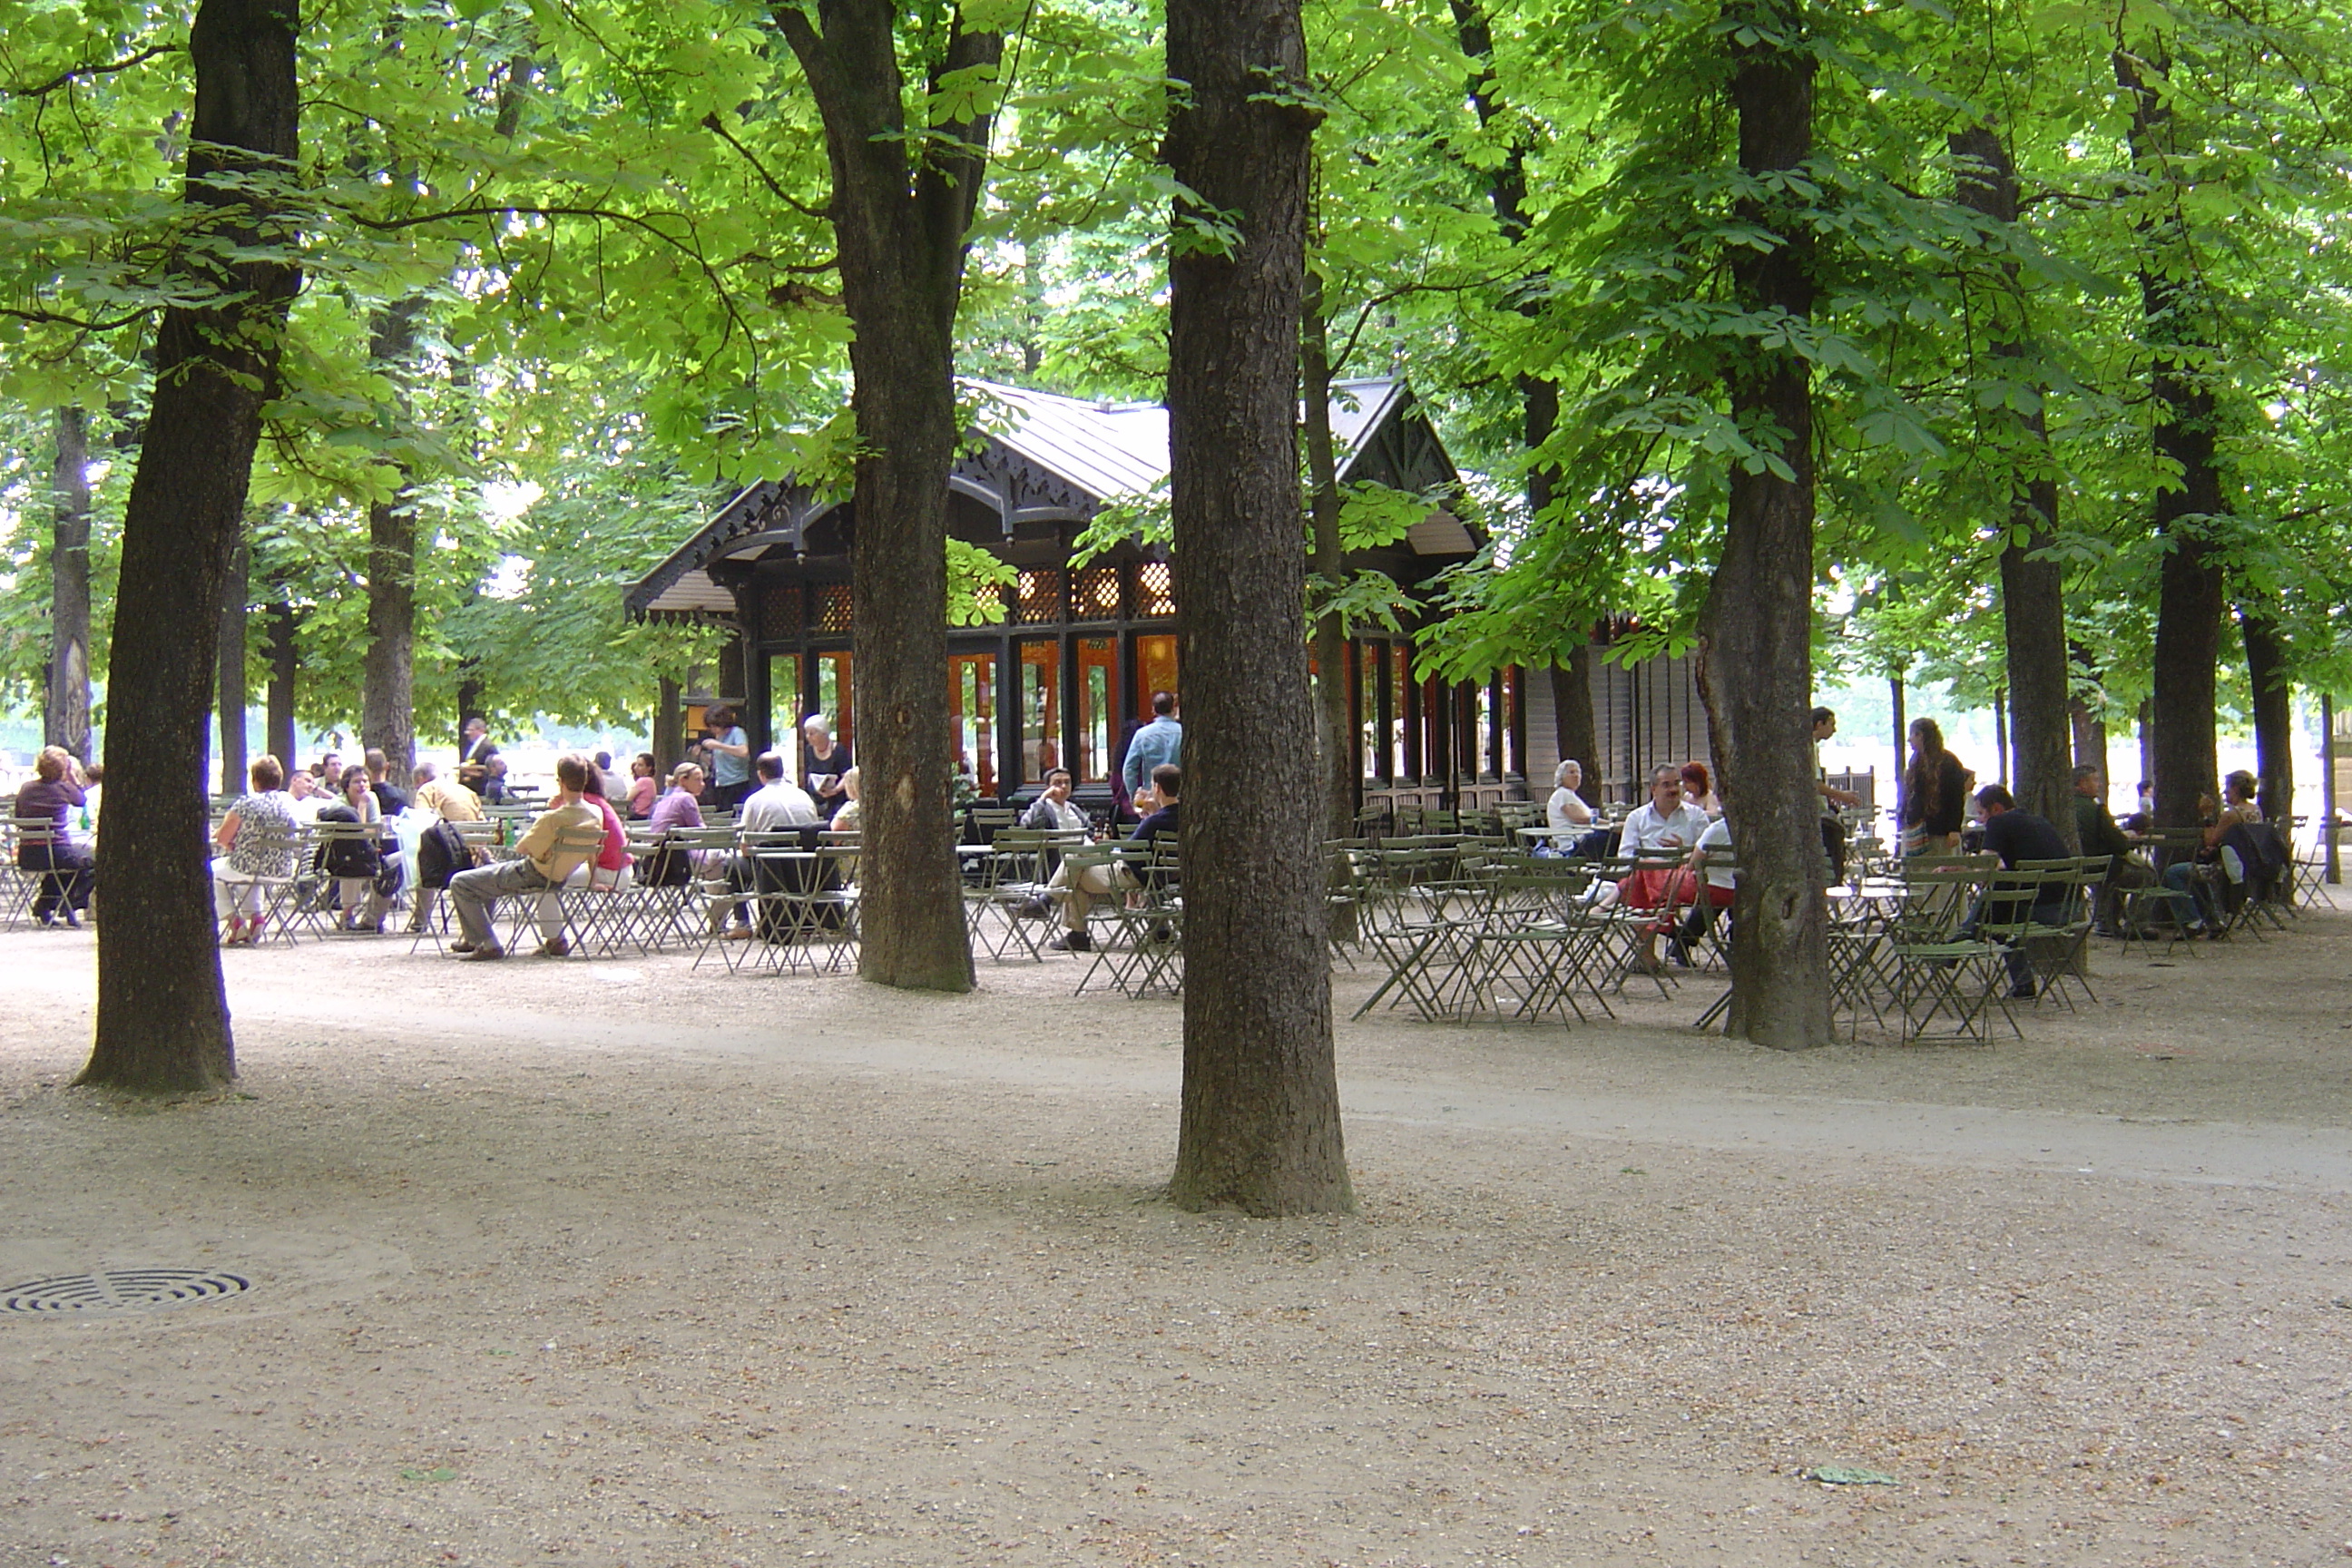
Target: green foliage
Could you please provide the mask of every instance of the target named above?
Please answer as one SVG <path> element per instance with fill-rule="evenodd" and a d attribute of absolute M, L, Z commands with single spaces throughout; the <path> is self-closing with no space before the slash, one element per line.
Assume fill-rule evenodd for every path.
<path fill-rule="evenodd" d="M 1435 498 L 1351 486 L 1340 520 L 1350 548 L 1390 544 L 1436 504 L 1475 518 L 1485 545 L 1423 625 L 1381 578 L 1316 586 L 1353 624 L 1420 627 L 1423 668 L 1456 678 L 1565 659 L 1605 618 L 1619 658 L 1687 647 L 1712 575 L 1732 476 L 1791 468 L 1785 433 L 1733 419 L 1724 379 L 1766 353 L 1798 356 L 1817 392 L 1819 649 L 1831 668 L 1938 679 L 1988 698 L 2002 683 L 1996 564 L 2021 483 L 2057 482 L 2056 538 L 2084 696 L 2119 717 L 2144 694 L 2158 563 L 2149 499 L 2174 479 L 2149 451 L 2151 353 L 2193 338 L 2230 486 L 2226 514 L 2196 523 L 2221 548 L 2234 595 L 2273 612 L 2298 680 L 2352 684 L 2352 451 L 2347 451 L 2346 7 L 2169 0 L 2126 5 L 1580 0 L 1318 0 L 1308 7 L 1310 79 L 1262 89 L 1319 123 L 1312 260 L 1336 376 L 1400 371 L 1441 425 L 1472 493 Z M 655 677 L 710 658 L 710 631 L 627 624 L 618 594 L 740 483 L 785 472 L 844 489 L 855 454 L 825 157 L 814 104 L 767 8 L 733 0 L 546 6 L 509 0 L 415 0 L 312 14 L 304 26 L 305 142 L 299 168 L 247 176 L 290 198 L 305 278 L 252 491 L 255 600 L 299 608 L 305 717 L 348 720 L 365 645 L 366 508 L 399 503 L 420 516 L 418 702 L 428 723 L 451 718 L 461 670 L 504 712 L 592 721 L 644 712 Z M 190 86 L 185 10 L 99 0 L 0 0 L 0 702 L 34 703 L 47 651 L 47 418 L 64 402 L 93 410 L 98 659 L 104 661 L 115 542 L 167 258 L 190 238 L 179 186 Z M 1175 188 L 1157 161 L 1171 92 L 1152 9 L 1111 0 L 972 0 L 964 24 L 1006 31 L 1003 65 L 930 74 L 951 11 L 932 4 L 900 9 L 909 141 L 991 110 L 996 119 L 957 332 L 964 373 L 1108 400 L 1160 395 L 1171 247 L 1230 247 L 1238 226 Z M 1744 32 L 1797 37 L 1817 60 L 1817 153 L 1801 170 L 1755 179 L 1737 167 L 1724 53 Z M 1807 240 L 1820 301 L 1806 320 L 1738 306 L 1729 258 Z M 2026 200 L 2016 224 L 1992 223 L 1954 199 L 1972 168 L 1949 138 L 1976 125 L 1999 132 Z M 1165 490 L 1108 504 L 1080 534 L 1077 555 L 1168 541 Z M 951 619 L 997 619 L 1009 570 L 961 546 L 950 552 Z M 2170 110 L 2159 144 L 2133 149 L 2117 43 Z M 414 346 L 387 358 L 381 329 L 396 308 L 416 312 Z M 1529 389 L 1559 397 L 1550 436 L 1526 439 Z M 2143 281 L 2179 300 L 2150 330 Z"/>

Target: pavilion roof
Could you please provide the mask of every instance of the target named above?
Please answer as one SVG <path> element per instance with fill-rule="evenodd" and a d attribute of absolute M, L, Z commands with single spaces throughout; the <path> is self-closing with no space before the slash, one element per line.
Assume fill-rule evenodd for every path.
<path fill-rule="evenodd" d="M 950 487 L 991 506 L 1001 516 L 1008 538 L 1017 522 L 1087 520 L 1104 501 L 1146 496 L 1165 482 L 1170 471 L 1169 416 L 1163 404 L 1093 401 L 967 378 L 960 386 L 975 405 L 977 449 L 958 457 Z M 807 527 L 847 499 L 817 491 L 789 479 L 760 481 L 740 491 L 706 525 L 631 589 L 625 600 L 631 615 L 694 617 L 731 616 L 734 598 L 708 570 L 720 561 L 753 559 L 782 544 L 798 552 Z M 1383 451 L 1379 468 L 1412 468 L 1416 488 L 1456 480 L 1450 460 L 1413 411 L 1411 393 L 1401 378 L 1371 377 L 1334 382 L 1330 410 L 1339 480 L 1346 483 L 1382 441 L 1411 450 L 1401 464 L 1395 450 Z M 1423 556 L 1467 553 L 1473 543 L 1460 521 L 1441 510 L 1410 531 L 1408 545 Z M 1407 420 L 1417 426 L 1422 440 L 1402 434 Z"/>

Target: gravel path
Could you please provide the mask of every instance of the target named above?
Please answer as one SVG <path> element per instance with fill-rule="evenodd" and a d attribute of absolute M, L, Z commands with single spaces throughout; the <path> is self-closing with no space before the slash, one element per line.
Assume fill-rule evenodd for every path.
<path fill-rule="evenodd" d="M 905 998 L 846 981 L 691 975 L 683 961 L 464 965 L 363 941 L 227 955 L 245 1078 L 234 1094 L 155 1108 L 63 1090 L 89 1038 L 89 938 L 0 935 L 1 1283 L 142 1265 L 233 1269 L 255 1287 L 229 1300 L 67 1321 L 0 1314 L 0 1564 L 505 1564 L 2318 1563 L 2352 1556 L 2352 1082 L 2344 985 L 2352 918 L 2318 913 L 2271 943 L 2106 967 L 2100 1006 L 1995 1048 L 1846 1046 L 1790 1058 L 1691 1033 L 1704 984 L 1611 1027 L 1456 1029 L 1375 1018 L 1340 1036 L 1359 1217 L 1266 1223 L 1177 1214 L 1156 1195 L 1173 1155 L 1178 1007 L 1068 994 L 1069 963 L 987 970 L 974 997 Z M 1895 1485 L 1825 1487 L 1799 1473 L 1826 1464 L 1884 1471 Z"/>

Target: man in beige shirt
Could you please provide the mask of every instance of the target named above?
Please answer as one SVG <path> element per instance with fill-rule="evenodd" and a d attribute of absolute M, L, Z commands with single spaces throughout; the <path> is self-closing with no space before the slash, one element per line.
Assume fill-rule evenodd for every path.
<path fill-rule="evenodd" d="M 588 781 L 588 762 L 569 754 L 557 761 L 557 795 L 516 847 L 517 858 L 457 874 L 448 888 L 463 934 L 452 949 L 464 958 L 494 961 L 506 955 L 494 932 L 496 900 L 502 896 L 533 892 L 558 886 L 583 862 L 593 858 L 601 847 L 604 831 L 603 813 L 581 798 Z M 542 956 L 560 956 L 564 950 L 559 937 L 546 937 L 540 951 Z"/>
<path fill-rule="evenodd" d="M 437 766 L 430 762 L 420 762 L 415 768 L 413 776 L 415 783 L 414 803 L 449 822 L 478 822 L 484 819 L 478 797 L 463 784 L 437 777 Z"/>

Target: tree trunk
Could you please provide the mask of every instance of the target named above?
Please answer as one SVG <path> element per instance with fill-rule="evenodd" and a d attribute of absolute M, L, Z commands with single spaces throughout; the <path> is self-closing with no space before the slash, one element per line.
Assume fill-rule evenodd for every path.
<path fill-rule="evenodd" d="M 2266 609 L 2242 601 L 2238 606 L 2252 700 L 2259 778 L 2259 805 L 2264 818 L 2274 821 L 2292 816 L 2294 802 L 2294 734 L 2291 679 L 2276 627 Z"/>
<path fill-rule="evenodd" d="M 289 774 L 295 767 L 298 744 L 296 710 L 299 670 L 298 615 L 280 584 L 268 612 L 270 672 L 267 691 L 267 746 Z"/>
<path fill-rule="evenodd" d="M 1352 1210 L 1336 1085 L 1312 704 L 1307 681 L 1296 416 L 1306 219 L 1313 129 L 1299 0 L 1171 0 L 1167 24 L 1167 73 L 1190 93 L 1172 100 L 1165 161 L 1182 189 L 1172 216 L 1169 394 L 1174 554 L 1187 712 L 1181 842 L 1185 899 L 1184 1067 L 1179 1149 L 1171 1195 L 1181 1207 L 1276 1215 Z"/>
<path fill-rule="evenodd" d="M 479 676 L 479 660 L 471 655 L 460 658 L 456 691 L 456 738 L 454 744 L 462 751 L 465 744 L 464 729 L 467 721 L 478 716 L 488 718 L 483 707 L 484 687 Z"/>
<path fill-rule="evenodd" d="M 371 504 L 367 589 L 368 646 L 363 663 L 361 744 L 382 750 L 387 760 L 387 780 L 404 791 L 410 787 L 415 758 L 414 704 L 415 590 L 417 536 L 414 493 L 404 465 L 401 487 L 393 498 Z M 371 353 L 377 368 L 399 387 L 405 380 L 423 301 L 412 296 L 379 310 L 373 323 Z M 398 400 L 404 418 L 408 411 L 404 395 Z"/>
<path fill-rule="evenodd" d="M 2069 710 L 2074 762 L 2077 766 L 2097 766 L 2104 778 L 2107 771 L 2106 755 L 2107 736 L 2105 721 L 2088 696 L 2070 695 Z M 2070 647 L 2070 693 L 2072 689 L 2074 667 L 2080 667 L 2084 679 L 2096 687 L 2101 673 L 2087 649 L 2078 643 Z"/>
<path fill-rule="evenodd" d="M 1753 349 L 1727 371 L 1732 416 L 1743 430 L 1772 425 L 1786 432 L 1776 455 L 1786 473 L 1733 468 L 1723 552 L 1701 616 L 1699 671 L 1741 876 L 1736 894 L 1727 1033 L 1782 1049 L 1818 1047 L 1830 1039 L 1824 885 L 1828 868 L 1819 833 L 1820 803 L 1804 721 L 1811 700 L 1814 503 L 1812 409 L 1808 366 L 1787 349 Z M 1797 168 L 1811 156 L 1815 58 L 1802 44 L 1804 0 L 1739 0 L 1724 7 L 1726 25 L 1747 29 L 1752 43 L 1729 42 L 1730 95 L 1738 111 L 1739 165 L 1752 176 Z M 1782 243 L 1769 250 L 1737 245 L 1728 262 L 1739 308 L 1807 319 L 1814 299 L 1811 239 L 1790 197 L 1743 198 L 1737 208 L 1740 224 L 1776 232 Z"/>
<path fill-rule="evenodd" d="M 90 504 L 86 412 L 79 406 L 58 407 L 55 419 L 56 458 L 52 477 L 51 646 L 44 719 L 45 743 L 62 746 L 77 759 L 89 761 L 91 734 L 90 666 Z"/>
<path fill-rule="evenodd" d="M 1311 505 L 1313 572 L 1335 594 L 1344 583 L 1347 571 L 1339 525 L 1341 499 L 1337 489 L 1335 444 L 1329 416 L 1331 372 L 1319 280 L 1308 275 L 1302 341 L 1302 403 Z M 1324 837 L 1338 839 L 1353 837 L 1360 766 L 1349 699 L 1346 626 L 1335 609 L 1317 618 L 1313 634 L 1317 667 L 1316 699 Z"/>
<path fill-rule="evenodd" d="M 859 446 L 854 484 L 853 606 L 857 756 L 864 782 L 861 975 L 890 986 L 965 992 L 974 983 L 954 842 L 946 646 L 946 520 L 949 473 L 959 437 L 954 386 L 953 335 L 971 222 L 983 183 L 989 116 L 930 126 L 928 142 L 908 135 L 892 0 L 819 0 L 813 13 L 778 4 L 772 14 L 807 76 L 824 129 L 833 182 L 830 205 L 852 338 L 853 407 Z M 934 89 L 947 75 L 996 67 L 1003 46 L 1000 32 L 965 32 L 959 11 L 945 28 L 944 52 L 928 63 Z"/>
<path fill-rule="evenodd" d="M 100 926 L 95 1049 L 79 1082 L 154 1093 L 206 1089 L 235 1076 L 233 1044 L 215 941 L 201 761 L 211 705 L 214 663 L 187 654 L 214 645 L 230 561 L 239 539 L 263 405 L 275 392 L 281 332 L 299 279 L 278 185 L 298 175 L 297 13 L 292 0 L 200 0 L 188 45 L 196 86 L 184 201 L 195 239 L 175 251 L 174 294 L 194 300 L 166 310 L 157 337 L 155 390 L 127 507 L 109 683 L 108 826 L 98 841 L 98 877 L 106 915 Z"/>
<path fill-rule="evenodd" d="M 650 738 L 659 774 L 665 777 L 684 753 L 682 695 L 677 682 L 667 677 L 660 677 L 657 682 L 656 708 L 651 728 Z"/>
<path fill-rule="evenodd" d="M 242 791 L 247 773 L 247 734 L 249 570 L 249 550 L 241 540 L 235 549 L 224 585 L 217 643 L 217 686 L 215 704 L 220 741 L 220 789 L 226 795 Z"/>
<path fill-rule="evenodd" d="M 2010 775 L 2010 737 L 2006 688 L 1996 688 L 1992 699 L 1992 713 L 1994 723 L 1996 752 L 1992 780 L 1978 779 L 1979 788 L 1986 782 L 2000 783 L 2005 786 Z"/>
<path fill-rule="evenodd" d="M 1580 625 L 1567 629 L 1576 638 L 1564 668 L 1570 677 L 1565 693 L 1557 672 L 1554 680 L 1555 716 L 1560 757 L 1583 763 L 1585 774 L 1577 793 L 1591 805 L 1601 804 L 1603 784 L 1597 763 L 1597 724 L 1592 707 L 1590 628 Z M 1538 459 L 1557 426 L 1559 401 L 1557 384 L 1522 372 L 1516 378 L 1521 405 L 1523 446 L 1529 464 L 1523 487 L 1529 523 L 1536 526 L 1551 508 L 1559 486 L 1559 470 Z M 1451 0 L 1462 51 L 1476 66 L 1468 94 L 1482 128 L 1490 127 L 1505 108 L 1496 90 L 1491 22 L 1479 0 Z M 1528 233 L 1526 147 L 1515 138 L 1488 176 L 1488 195 L 1502 237 L 1516 247 Z M 1545 304 L 1534 292 L 1519 290 L 1512 308 L 1532 321 L 1541 317 Z"/>
<path fill-rule="evenodd" d="M 1552 670 L 1554 716 L 1559 757 L 1580 761 L 1583 776 L 1576 793 L 1592 806 L 1601 804 L 1603 781 L 1599 765 L 1599 741 L 1591 695 L 1591 646 L 1589 638 L 1572 647 L 1568 663 Z M 1549 791 L 1538 789 L 1538 798 L 1548 798 Z"/>
<path fill-rule="evenodd" d="M 2069 759 L 2068 686 L 2062 569 L 2048 553 L 2055 544 L 2058 491 L 2043 415 L 2038 405 L 2032 413 L 2000 412 L 1990 416 L 2002 426 L 1996 437 L 2011 477 L 2008 535 L 2000 557 L 2005 650 L 2011 693 L 2015 764 L 2013 793 L 2020 807 L 2053 824 L 2071 845 L 2076 842 Z M 2019 195 L 2014 166 L 2003 139 L 1989 126 L 1978 125 L 1948 135 L 1948 148 L 1961 163 L 1955 195 L 1959 204 L 2008 228 L 2018 221 Z M 2010 375 L 2040 381 L 2017 267 L 2011 262 L 1998 269 L 2003 286 L 1993 312 L 1992 357 Z"/>
<path fill-rule="evenodd" d="M 1890 787 L 1893 802 L 1894 821 L 1899 825 L 1902 819 L 1901 793 L 1905 761 L 1907 754 L 1907 728 L 1906 683 L 1900 675 L 1891 675 L 1889 679 L 1895 765 Z"/>
<path fill-rule="evenodd" d="M 2201 363 L 2210 351 L 2203 303 L 2182 252 L 2187 237 L 2174 203 L 2140 224 L 2143 333 L 2150 353 L 2154 455 L 2178 475 L 2158 478 L 2153 523 L 2168 546 L 2162 561 L 2153 660 L 2154 779 L 2158 826 L 2181 829 L 2200 826 L 2199 797 L 2219 798 L 2215 726 L 2216 682 L 2220 626 L 2226 603 L 2223 571 L 2209 529 L 2224 510 L 2218 461 L 2215 399 Z M 2171 100 L 2161 89 L 2168 62 L 2119 49 L 2112 57 L 2116 77 L 2134 106 L 2129 142 L 2136 167 L 2159 188 L 2172 182 L 2179 139 Z"/>

